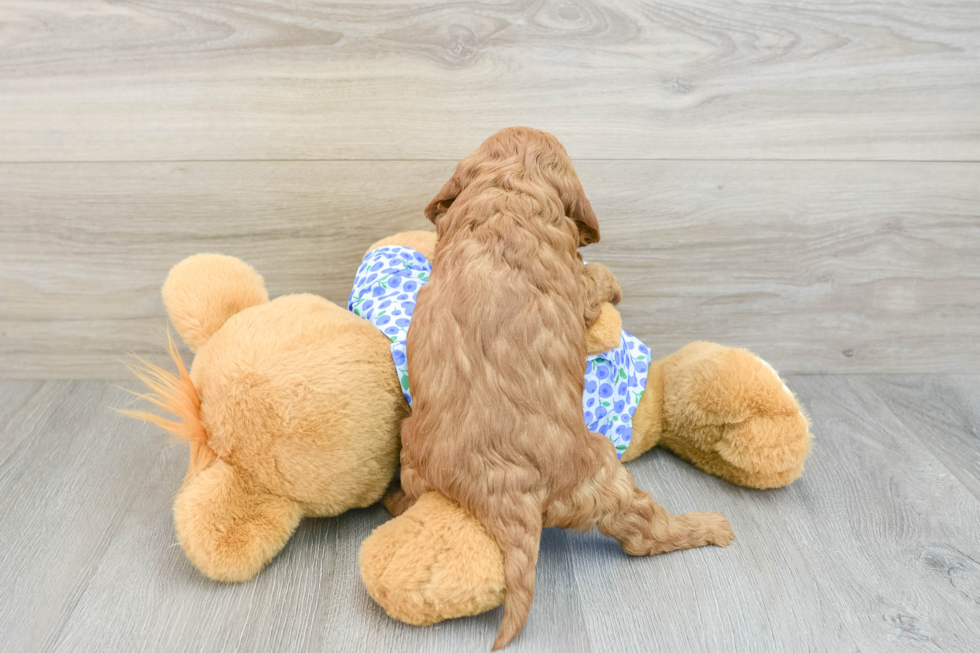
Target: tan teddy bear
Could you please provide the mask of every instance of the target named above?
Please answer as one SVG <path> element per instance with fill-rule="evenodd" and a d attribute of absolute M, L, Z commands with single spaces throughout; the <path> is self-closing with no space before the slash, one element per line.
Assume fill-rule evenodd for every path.
<path fill-rule="evenodd" d="M 371 323 L 322 298 L 307 294 L 289 295 L 269 301 L 262 278 L 240 259 L 201 253 L 174 266 L 163 287 L 164 304 L 177 331 L 196 354 L 188 373 L 171 345 L 179 377 L 149 364 L 135 370 L 152 391 L 142 396 L 180 418 L 174 422 L 143 411 L 123 411 L 158 424 L 191 442 L 191 464 L 173 508 L 178 538 L 190 560 L 209 577 L 226 581 L 249 581 L 282 548 L 303 516 L 331 516 L 380 500 L 398 468 L 399 424 L 410 411 L 392 357 L 391 340 Z M 808 421 L 793 396 L 770 367 L 748 351 L 695 342 L 650 365 L 647 384 L 633 419 L 633 436 L 621 459 L 627 462 L 660 443 L 705 471 L 746 487 L 765 488 L 785 485 L 800 475 L 809 447 Z M 427 494 L 401 516 L 379 527 L 361 548 L 361 573 L 370 594 L 394 617 L 412 624 L 428 624 L 493 608 L 504 598 L 500 551 L 473 517 L 438 494 Z M 604 352 L 619 341 L 621 326 L 617 311 L 608 304 L 589 336 L 590 353 Z M 376 243 L 369 251 L 384 245 L 407 247 L 431 258 L 435 234 L 409 231 Z"/>
<path fill-rule="evenodd" d="M 163 287 L 164 304 L 178 333 L 196 354 L 189 375 L 171 344 L 180 379 L 150 365 L 137 372 L 153 393 L 144 396 L 182 420 L 174 423 L 141 411 L 128 413 L 158 423 L 188 440 L 192 445 L 191 466 L 173 506 L 178 539 L 191 561 L 207 576 L 222 581 L 249 581 L 286 543 L 302 517 L 334 516 L 352 508 L 370 506 L 380 498 L 394 475 L 398 460 L 398 424 L 408 413 L 383 335 L 368 322 L 322 298 L 307 294 L 288 295 L 269 301 L 262 278 L 238 258 L 200 253 L 174 266 Z"/>

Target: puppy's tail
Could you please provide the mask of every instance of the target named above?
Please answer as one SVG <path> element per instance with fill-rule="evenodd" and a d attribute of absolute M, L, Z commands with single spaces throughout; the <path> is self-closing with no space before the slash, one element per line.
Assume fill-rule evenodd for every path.
<path fill-rule="evenodd" d="M 152 423 L 177 436 L 190 444 L 190 457 L 186 479 L 196 472 L 206 467 L 218 457 L 207 441 L 207 434 L 200 418 L 201 403 L 198 392 L 191 379 L 173 340 L 168 333 L 169 354 L 177 366 L 179 377 L 147 361 L 137 358 L 138 365 L 128 365 L 129 369 L 151 392 L 145 393 L 126 391 L 178 417 L 180 421 L 170 420 L 152 412 L 140 410 L 117 410 L 124 415 Z"/>
<path fill-rule="evenodd" d="M 493 646 L 494 651 L 504 649 L 523 628 L 529 613 L 534 594 L 536 565 L 542 529 L 542 518 L 541 507 L 532 497 L 525 495 L 517 497 L 511 496 L 487 507 L 485 516 L 481 520 L 500 548 L 503 557 L 506 588 L 504 617 Z"/>

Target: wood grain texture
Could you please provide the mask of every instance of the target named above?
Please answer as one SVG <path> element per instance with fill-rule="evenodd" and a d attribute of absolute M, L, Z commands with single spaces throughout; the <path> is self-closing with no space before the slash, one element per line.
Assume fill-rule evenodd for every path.
<path fill-rule="evenodd" d="M 891 376 L 870 378 L 868 382 L 874 392 L 886 402 L 890 411 L 910 432 L 914 433 L 921 443 L 955 475 L 964 486 L 980 500 L 980 376 L 942 376 Z"/>
<path fill-rule="evenodd" d="M 973 0 L 776 1 L 761 3 L 724 0 L 530 0 L 448 4 L 432 0 L 332 3 L 309 0 L 242 0 L 234 3 L 158 0 L 43 2 L 7 0 L 0 5 L 0 161 L 69 161 L 226 159 L 459 159 L 498 127 L 527 123 L 556 133 L 577 158 L 677 158 L 977 160 L 980 155 L 980 11 Z"/>
<path fill-rule="evenodd" d="M 646 162 L 585 161 L 577 168 L 602 224 L 602 243 L 583 250 L 587 259 L 605 262 L 622 280 L 624 324 L 662 356 L 698 338 L 751 348 L 783 372 L 976 372 L 980 364 L 980 163 Z M 0 225 L 0 351 L 7 378 L 121 378 L 126 374 L 118 359 L 129 350 L 161 362 L 166 320 L 159 291 L 169 267 L 190 254 L 209 250 L 239 256 L 265 275 L 271 295 L 310 291 L 345 306 L 358 261 L 371 242 L 398 231 L 429 227 L 420 210 L 451 173 L 452 162 L 252 162 L 248 163 L 0 164 L 0 191 L 6 214 Z"/>
<path fill-rule="evenodd" d="M 733 525 L 737 540 L 727 550 L 703 549 L 690 553 L 682 574 L 671 557 L 615 560 L 616 545 L 596 535 L 587 536 L 575 559 L 580 597 L 592 606 L 586 613 L 592 641 L 606 643 L 599 650 L 644 650 L 635 639 L 643 624 L 656 634 L 659 650 L 792 651 L 972 651 L 980 634 L 980 503 L 889 411 L 892 403 L 883 401 L 871 390 L 876 377 L 809 376 L 787 379 L 813 419 L 814 447 L 802 479 L 782 490 L 759 492 L 737 488 L 680 464 L 666 452 L 654 452 L 629 465 L 637 483 L 673 512 L 706 509 L 722 511 Z M 632 628 L 617 628 L 617 616 L 624 612 Z"/>
<path fill-rule="evenodd" d="M 120 520 L 147 477 L 157 474 L 161 440 L 134 438 L 132 425 L 126 425 L 105 407 L 108 401 L 119 401 L 122 395 L 102 382 L 29 384 L 29 400 L 16 402 L 16 408 L 8 412 L 0 431 L 0 533 L 2 604 L 0 608 L 0 649 L 7 651 L 47 650 L 56 641 L 68 615 L 78 607 L 120 525 Z"/>
<path fill-rule="evenodd" d="M 970 394 L 944 394 L 943 387 L 976 388 L 976 379 L 904 377 L 896 388 L 891 377 L 792 377 L 787 380 L 812 415 L 817 440 L 803 477 L 787 489 L 761 492 L 738 488 L 704 475 L 665 452 L 653 452 L 628 465 L 638 482 L 670 510 L 716 509 L 730 518 L 738 537 L 728 549 L 706 548 L 650 558 L 629 558 L 605 537 L 547 529 L 542 542 L 536 598 L 527 628 L 508 651 L 814 651 L 849 650 L 969 653 L 980 636 L 980 501 L 913 432 L 917 425 L 897 417 L 910 387 L 927 410 L 921 419 L 933 421 L 932 406 L 944 405 L 944 414 L 967 414 Z M 0 607 L 0 649 L 5 651 L 308 650 L 312 651 L 423 650 L 435 653 L 489 650 L 501 610 L 422 629 L 392 621 L 368 597 L 357 574 L 356 557 L 361 540 L 388 517 L 381 507 L 353 511 L 334 519 L 305 520 L 286 548 L 253 583 L 229 586 L 208 581 L 191 566 L 176 543 L 170 508 L 186 464 L 186 449 L 172 446 L 151 427 L 105 410 L 126 403 L 126 394 L 101 382 L 0 382 Z M 929 435 L 954 447 L 975 432 L 976 418 L 948 421 Z"/>

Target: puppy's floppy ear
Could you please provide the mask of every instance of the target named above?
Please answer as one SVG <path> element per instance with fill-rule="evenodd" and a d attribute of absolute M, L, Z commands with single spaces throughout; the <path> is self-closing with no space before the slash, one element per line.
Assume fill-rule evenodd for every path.
<path fill-rule="evenodd" d="M 460 181 L 458 173 L 454 172 L 452 176 L 444 185 L 432 200 L 427 205 L 424 212 L 427 219 L 434 223 L 439 216 L 445 214 L 453 202 L 462 190 L 462 185 Z"/>
<path fill-rule="evenodd" d="M 579 233 L 579 247 L 594 243 L 599 242 L 600 238 L 599 226 L 596 215 L 580 184 L 576 183 L 571 191 L 571 197 L 567 204 L 567 215 L 576 222 Z"/>

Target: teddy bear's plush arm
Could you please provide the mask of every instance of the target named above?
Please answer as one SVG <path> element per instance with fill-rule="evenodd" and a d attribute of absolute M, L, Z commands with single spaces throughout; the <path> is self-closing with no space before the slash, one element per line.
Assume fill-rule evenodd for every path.
<path fill-rule="evenodd" d="M 633 436 L 622 460 L 631 460 L 660 443 L 707 472 L 748 487 L 763 488 L 783 486 L 800 476 L 810 444 L 809 423 L 797 401 L 769 365 L 747 351 L 708 343 L 694 343 L 651 365 L 645 393 L 634 416 Z M 476 614 L 494 608 L 502 602 L 503 573 L 502 557 L 495 543 L 472 515 L 435 492 L 423 496 L 400 516 L 379 527 L 361 546 L 360 570 L 369 593 L 392 617 L 411 624 L 426 625 L 450 618 Z"/>

